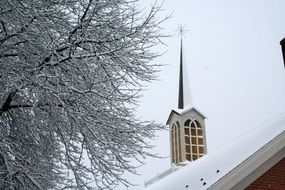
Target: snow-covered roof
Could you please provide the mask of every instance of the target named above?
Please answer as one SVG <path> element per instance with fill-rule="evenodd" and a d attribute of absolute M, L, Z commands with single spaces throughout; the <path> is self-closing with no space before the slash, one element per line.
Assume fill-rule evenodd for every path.
<path fill-rule="evenodd" d="M 189 106 L 183 109 L 175 109 L 175 111 L 181 115 L 182 115 L 190 110 L 194 109 L 200 113 L 205 119 L 206 117 L 206 115 L 201 112 L 198 108 L 192 105 Z"/>
<path fill-rule="evenodd" d="M 187 112 L 193 109 L 195 110 L 200 114 L 206 119 L 207 118 L 199 109 L 194 106 L 190 105 L 183 109 L 173 109 L 170 113 L 168 118 L 166 124 L 169 124 L 169 120 L 170 120 L 172 114 L 182 115 Z"/>
<path fill-rule="evenodd" d="M 217 182 L 238 166 L 242 164 L 246 160 L 261 149 L 270 142 L 274 139 L 281 134 L 284 136 L 285 126 L 285 113 L 279 116 L 267 121 L 246 135 L 241 137 L 235 141 L 223 147 L 219 150 L 214 153 L 208 154 L 197 160 L 192 162 L 186 166 L 175 172 L 169 175 L 157 182 L 147 187 L 146 186 L 146 190 L 173 190 L 177 189 L 182 190 L 198 190 L 207 189 Z M 284 150 L 285 143 L 284 142 L 284 137 L 281 144 Z"/>

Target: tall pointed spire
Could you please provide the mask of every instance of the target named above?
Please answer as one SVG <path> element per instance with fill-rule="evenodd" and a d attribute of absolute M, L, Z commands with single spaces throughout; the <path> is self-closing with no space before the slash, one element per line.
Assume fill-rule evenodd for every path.
<path fill-rule="evenodd" d="M 179 82 L 178 101 L 178 109 L 183 109 L 187 106 L 191 106 L 192 104 L 192 99 L 190 89 L 190 85 L 188 79 L 188 74 L 187 70 L 183 53 L 183 36 L 186 30 L 184 30 L 184 26 L 180 25 L 179 26 L 179 31 L 178 29 L 181 38 L 180 50 L 180 61 L 179 78 Z"/>
<path fill-rule="evenodd" d="M 183 109 L 184 107 L 184 99 L 183 84 L 183 58 L 182 43 L 182 32 L 181 35 L 181 40 L 180 55 L 180 63 L 179 78 L 179 88 L 178 103 L 178 109 Z"/>

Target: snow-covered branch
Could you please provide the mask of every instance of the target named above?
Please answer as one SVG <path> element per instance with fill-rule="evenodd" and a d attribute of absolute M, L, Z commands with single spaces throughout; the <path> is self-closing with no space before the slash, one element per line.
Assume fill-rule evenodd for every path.
<path fill-rule="evenodd" d="M 157 19 L 161 6 L 154 6 L 146 16 L 138 8 L 138 0 L 90 0 L 50 1 L 10 0 L 0 2 L 0 154 L 0 189 L 86 189 L 91 188 L 112 189 L 120 182 L 129 186 L 130 182 L 122 177 L 123 172 L 136 173 L 136 167 L 130 164 L 130 159 L 135 157 L 140 163 L 145 156 L 152 156 L 147 152 L 151 147 L 147 142 L 161 126 L 152 122 L 141 121 L 134 116 L 133 110 L 142 89 L 142 82 L 149 82 L 155 79 L 159 64 L 150 62 L 160 54 L 152 52 L 152 47 L 161 44 L 165 35 L 161 33 L 160 25 L 167 18 Z"/>

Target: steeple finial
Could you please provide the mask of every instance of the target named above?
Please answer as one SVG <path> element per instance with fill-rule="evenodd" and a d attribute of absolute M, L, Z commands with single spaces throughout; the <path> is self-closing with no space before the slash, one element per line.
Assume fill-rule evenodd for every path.
<path fill-rule="evenodd" d="M 179 28 L 175 31 L 178 31 L 178 34 L 181 38 L 182 40 L 182 38 L 188 30 L 185 29 L 185 25 L 183 25 L 179 24 L 178 27 Z"/>

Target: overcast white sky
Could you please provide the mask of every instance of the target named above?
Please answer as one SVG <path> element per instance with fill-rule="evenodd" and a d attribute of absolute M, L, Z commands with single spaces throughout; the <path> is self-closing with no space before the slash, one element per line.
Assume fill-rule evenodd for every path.
<path fill-rule="evenodd" d="M 163 25 L 166 33 L 174 33 L 178 24 L 185 24 L 188 31 L 184 39 L 184 55 L 188 66 L 191 89 L 194 105 L 207 116 L 206 125 L 206 131 L 208 150 L 208 154 L 254 129 L 263 122 L 285 111 L 285 71 L 279 42 L 285 35 L 285 0 L 164 0 L 165 14 L 173 12 L 173 17 Z M 154 62 L 168 65 L 161 68 L 159 75 L 159 81 L 155 81 L 149 85 L 142 98 L 138 113 L 144 119 L 165 123 L 172 108 L 177 108 L 178 80 L 179 58 L 179 38 L 175 36 L 166 40 L 168 47 L 164 47 L 168 52 Z M 146 164 L 139 169 L 140 176 L 127 176 L 131 180 L 140 186 L 128 188 L 129 190 L 142 190 L 144 181 L 169 168 L 170 164 L 169 158 L 163 159 L 155 159 L 151 158 L 146 160 Z M 158 133 L 157 139 L 153 143 L 157 146 L 153 151 L 158 153 L 162 156 L 169 156 L 169 135 L 166 131 Z M 155 0 L 141 0 L 142 7 L 150 7 Z M 119 186 L 116 190 L 123 190 L 128 189 Z"/>

